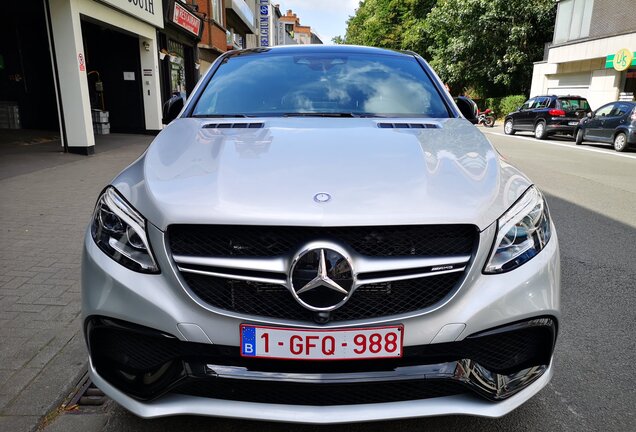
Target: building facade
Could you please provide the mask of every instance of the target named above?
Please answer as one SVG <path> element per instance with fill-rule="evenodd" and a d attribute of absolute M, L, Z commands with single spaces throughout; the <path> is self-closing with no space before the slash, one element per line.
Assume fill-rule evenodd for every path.
<path fill-rule="evenodd" d="M 626 100 L 633 100 L 636 92 L 636 24 L 634 0 L 559 0 L 553 42 L 546 48 L 546 55 L 543 61 L 535 63 L 530 97 L 542 94 L 571 95 L 579 95 L 587 98 L 592 108 L 596 109 L 605 103 L 621 99 Z"/>
<path fill-rule="evenodd" d="M 296 13 L 291 10 L 287 10 L 286 14 L 279 18 L 285 32 L 290 35 L 293 40 L 298 44 L 308 44 L 317 43 L 322 44 L 322 42 L 318 36 L 314 32 L 313 34 L 310 26 L 305 26 L 300 24 L 300 20 Z"/>
<path fill-rule="evenodd" d="M 256 4 L 256 0 L 224 0 L 226 11 L 227 49 L 235 49 L 252 48 L 256 47 L 256 37 L 257 33 L 255 8 Z"/>
<path fill-rule="evenodd" d="M 196 3 L 199 15 L 203 20 L 203 31 L 201 40 L 199 44 L 199 52 L 200 70 L 202 76 L 218 56 L 227 51 L 227 31 L 225 26 L 226 20 L 226 14 L 223 0 L 196 0 Z"/>
<path fill-rule="evenodd" d="M 309 26 L 301 26 L 296 16 L 292 15 L 291 30 L 286 32 L 279 7 L 268 0 L 23 0 L 7 3 L 4 10 L 11 18 L 0 29 L 0 128 L 37 129 L 53 132 L 58 131 L 65 151 L 87 155 L 94 153 L 97 133 L 158 133 L 163 127 L 162 105 L 176 93 L 187 98 L 201 76 L 218 56 L 229 49 L 252 48 L 297 43 L 304 35 L 311 42 L 311 32 Z"/>
<path fill-rule="evenodd" d="M 162 129 L 162 104 L 176 92 L 186 97 L 199 79 L 198 45 L 203 31 L 203 20 L 191 5 L 179 0 L 24 0 L 7 4 L 9 16 L 24 17 L 9 22 L 0 32 L 3 36 L 0 49 L 0 106 L 9 114 L 22 114 L 21 121 L 10 124 L 19 128 L 40 129 L 59 132 L 65 150 L 73 153 L 94 154 L 95 134 L 114 133 L 156 133 Z"/>
<path fill-rule="evenodd" d="M 203 21 L 195 8 L 180 0 L 164 0 L 164 28 L 158 31 L 160 67 L 160 77 L 162 101 L 168 100 L 172 95 L 177 94 L 186 97 L 190 94 L 199 78 L 199 70 L 200 66 L 198 45 L 204 29 Z"/>

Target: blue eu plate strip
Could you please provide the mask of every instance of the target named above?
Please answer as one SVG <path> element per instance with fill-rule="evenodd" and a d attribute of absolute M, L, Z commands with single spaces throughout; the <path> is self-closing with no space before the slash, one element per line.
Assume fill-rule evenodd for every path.
<path fill-rule="evenodd" d="M 256 356 L 256 330 L 254 327 L 250 327 L 244 326 L 242 329 L 242 337 L 241 350 L 243 356 Z"/>

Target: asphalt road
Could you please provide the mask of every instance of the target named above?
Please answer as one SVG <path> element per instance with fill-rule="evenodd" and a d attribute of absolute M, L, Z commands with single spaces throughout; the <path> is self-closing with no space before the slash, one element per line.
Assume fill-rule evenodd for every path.
<path fill-rule="evenodd" d="M 545 193 L 558 231 L 562 261 L 562 304 L 563 314 L 555 358 L 555 374 L 551 383 L 524 406 L 499 420 L 454 416 L 333 426 L 313 426 L 254 422 L 211 418 L 183 417 L 149 420 L 137 418 L 111 402 L 105 407 L 105 413 L 89 418 L 79 414 L 74 422 L 65 422 L 67 427 L 83 425 L 85 430 L 122 431 L 292 431 L 459 431 L 636 431 L 636 367 L 636 154 L 636 150 L 620 155 L 608 147 L 597 145 L 575 146 L 571 140 L 553 139 L 544 142 L 525 136 L 505 137 L 499 127 L 485 132 L 491 141 L 505 158 L 528 174 Z"/>

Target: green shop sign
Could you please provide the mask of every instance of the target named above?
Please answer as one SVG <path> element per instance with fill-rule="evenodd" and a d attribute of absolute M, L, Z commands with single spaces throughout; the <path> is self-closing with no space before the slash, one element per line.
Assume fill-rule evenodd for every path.
<path fill-rule="evenodd" d="M 625 48 L 623 48 L 616 52 L 615 54 L 609 55 L 606 58 L 605 68 L 613 68 L 619 71 L 623 71 L 627 69 L 631 66 L 636 66 L 636 52 L 633 52 Z"/>

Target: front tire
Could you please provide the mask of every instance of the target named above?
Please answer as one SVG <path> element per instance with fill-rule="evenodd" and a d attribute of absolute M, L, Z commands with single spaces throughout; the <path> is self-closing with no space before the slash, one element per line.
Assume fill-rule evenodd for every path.
<path fill-rule="evenodd" d="M 504 133 L 507 135 L 514 135 L 516 131 L 515 130 L 513 126 L 513 120 L 511 119 L 509 119 L 505 121 L 504 128 Z"/>
<path fill-rule="evenodd" d="M 582 129 L 578 129 L 575 136 L 575 141 L 576 145 L 581 145 L 583 141 L 584 137 L 584 133 Z"/>
<path fill-rule="evenodd" d="M 623 132 L 619 133 L 615 136 L 613 145 L 615 150 L 619 152 L 624 152 L 627 148 L 627 137 Z"/>
<path fill-rule="evenodd" d="M 492 128 L 493 126 L 494 128 L 495 121 L 494 117 L 490 116 L 485 117 L 484 126 Z"/>
<path fill-rule="evenodd" d="M 547 136 L 546 127 L 545 122 L 541 121 L 535 125 L 534 134 L 536 139 L 543 140 L 548 137 Z"/>

